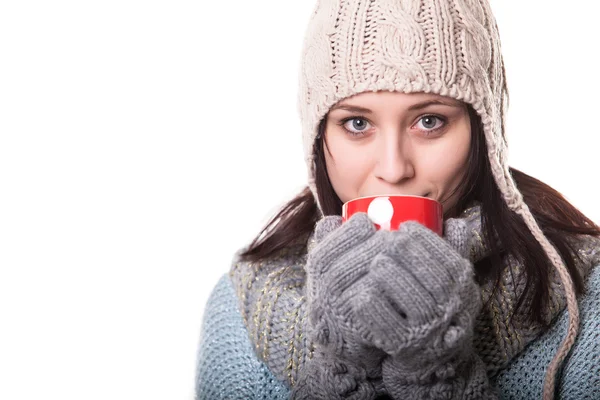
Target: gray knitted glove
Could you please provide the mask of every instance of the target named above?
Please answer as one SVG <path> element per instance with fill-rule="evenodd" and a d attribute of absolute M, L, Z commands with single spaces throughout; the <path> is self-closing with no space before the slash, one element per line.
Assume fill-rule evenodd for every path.
<path fill-rule="evenodd" d="M 430 399 L 469 399 L 496 398 L 489 386 L 484 365 L 472 349 L 473 326 L 481 305 L 480 291 L 473 278 L 472 264 L 462 256 L 471 253 L 464 222 L 457 220 L 446 223 L 446 231 L 453 231 L 448 242 L 416 222 L 403 223 L 392 241 L 373 261 L 370 272 L 360 283 L 365 287 L 352 301 L 357 329 L 372 343 L 389 355 L 383 363 L 382 372 L 385 389 L 393 398 Z"/>
<path fill-rule="evenodd" d="M 378 351 L 356 330 L 354 309 L 350 306 L 354 297 L 365 289 L 361 283 L 369 272 L 372 261 L 386 246 L 391 239 L 390 232 L 378 231 L 365 213 L 358 213 L 342 225 L 340 217 L 326 217 L 318 223 L 315 233 L 316 246 L 309 254 L 306 266 L 307 274 L 306 284 L 307 294 L 308 318 L 313 328 L 314 340 L 333 354 L 368 367 L 379 366 L 385 355 L 382 351 Z"/>
<path fill-rule="evenodd" d="M 304 397 L 298 389 L 294 398 L 347 398 L 362 392 L 361 398 L 371 398 L 377 390 L 378 376 L 382 373 L 385 390 L 396 398 L 435 398 L 449 394 L 460 398 L 466 393 L 487 393 L 487 378 L 482 364 L 472 352 L 471 343 L 474 320 L 481 306 L 479 290 L 474 281 L 471 263 L 462 257 L 472 252 L 465 221 L 449 220 L 446 224 L 447 241 L 416 222 L 405 222 L 397 232 L 377 231 L 366 215 L 358 213 L 342 226 L 340 217 L 327 217 L 320 221 L 315 232 L 316 246 L 310 254 L 307 264 L 307 303 L 313 338 L 318 346 L 320 360 L 307 363 L 305 376 L 323 377 L 315 383 L 325 395 L 310 394 Z M 336 370 L 344 373 L 332 374 L 331 365 L 346 365 Z"/>
<path fill-rule="evenodd" d="M 419 365 L 429 362 L 437 364 L 452 357 L 463 348 L 464 342 L 471 339 L 474 320 L 481 307 L 481 300 L 478 287 L 473 278 L 473 269 L 471 264 L 445 240 L 430 230 L 415 222 L 405 222 L 397 232 L 391 232 L 388 245 L 374 258 L 368 274 L 354 285 L 360 287 L 352 298 L 351 303 L 355 326 L 361 336 L 391 356 L 401 355 L 405 359 L 414 361 Z M 466 252 L 460 244 L 461 252 Z"/>
<path fill-rule="evenodd" d="M 357 214 L 344 224 L 339 216 L 329 216 L 320 220 L 315 229 L 315 247 L 309 253 L 306 269 L 307 274 L 306 283 L 307 304 L 309 324 L 312 329 L 308 333 L 316 347 L 313 357 L 304 364 L 298 381 L 292 389 L 292 399 L 372 399 L 382 392 L 381 364 L 386 355 L 382 350 L 377 349 L 360 337 L 353 325 L 351 311 L 347 306 L 353 294 L 352 287 L 356 281 L 367 274 L 371 261 L 384 247 L 388 232 L 377 232 L 373 224 L 365 214 Z"/>

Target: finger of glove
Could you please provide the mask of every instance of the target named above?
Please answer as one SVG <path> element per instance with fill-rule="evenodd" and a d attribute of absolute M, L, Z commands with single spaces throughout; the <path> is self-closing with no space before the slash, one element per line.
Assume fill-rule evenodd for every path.
<path fill-rule="evenodd" d="M 338 228 L 342 225 L 342 217 L 337 215 L 333 215 L 331 216 L 326 216 L 319 220 L 316 225 L 315 230 L 314 238 L 316 243 L 321 243 L 325 237 Z"/>
<path fill-rule="evenodd" d="M 431 288 L 432 292 L 442 294 L 456 283 L 456 277 L 464 273 L 468 263 L 462 256 L 455 251 L 449 243 L 432 231 L 415 222 L 410 222 L 402 224 L 394 243 L 387 250 L 389 255 L 405 268 L 408 268 L 425 287 Z"/>
<path fill-rule="evenodd" d="M 450 319 L 464 308 L 478 302 L 479 291 L 473 277 L 472 267 L 467 260 L 460 258 L 450 263 L 457 262 L 463 266 L 462 271 L 452 276 L 442 263 L 438 269 L 437 261 L 433 261 L 429 258 L 422 255 L 417 258 L 413 255 L 418 254 L 410 248 L 418 242 L 398 234 L 394 239 L 394 258 L 390 259 L 388 251 L 382 253 L 374 265 L 371 273 L 376 275 L 381 288 L 394 303 L 406 313 L 409 325 L 415 327 L 428 327 L 432 328 Z"/>
<path fill-rule="evenodd" d="M 340 254 L 334 260 L 332 254 L 318 253 L 314 252 L 309 257 L 307 265 L 307 295 L 310 302 L 327 301 L 329 305 L 339 304 L 344 292 L 367 273 L 372 259 L 384 246 L 384 238 L 380 237 L 379 232 L 374 232 L 371 236 Z M 336 248 L 332 248 L 330 253 L 336 252 Z"/>
<path fill-rule="evenodd" d="M 343 254 L 356 247 L 374 234 L 376 230 L 374 225 L 365 213 L 357 213 L 338 228 L 334 230 L 323 239 L 321 243 L 315 246 L 309 257 L 309 265 L 318 273 L 324 273 L 333 262 Z"/>
<path fill-rule="evenodd" d="M 360 282 L 363 277 L 368 273 L 373 260 L 385 247 L 389 238 L 387 231 L 378 231 L 371 236 L 336 259 L 326 272 L 321 277 L 321 286 L 328 292 L 323 294 L 339 300 L 343 303 L 362 289 Z"/>
<path fill-rule="evenodd" d="M 368 289 L 358 295 L 350 301 L 355 315 L 354 323 L 361 337 L 374 347 L 378 348 L 389 354 L 393 354 L 405 344 L 410 335 L 410 330 L 407 322 L 406 315 L 403 311 L 396 308 L 376 284 L 371 283 Z"/>
<path fill-rule="evenodd" d="M 397 314 L 404 317 L 399 322 L 406 323 L 412 326 L 418 326 L 430 321 L 438 316 L 440 309 L 437 303 L 441 300 L 431 292 L 431 288 L 427 287 L 422 280 L 414 274 L 414 268 L 420 266 L 410 265 L 399 265 L 396 259 L 392 258 L 387 253 L 380 253 L 373 262 L 370 274 L 377 283 L 379 289 L 386 300 L 392 309 L 396 310 Z"/>

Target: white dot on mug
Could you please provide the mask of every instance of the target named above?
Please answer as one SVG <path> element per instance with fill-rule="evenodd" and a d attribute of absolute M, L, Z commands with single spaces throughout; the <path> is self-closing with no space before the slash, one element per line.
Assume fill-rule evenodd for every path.
<path fill-rule="evenodd" d="M 392 218 L 394 213 L 393 205 L 392 204 L 388 197 L 378 197 L 373 200 L 369 205 L 367 212 L 370 219 L 375 223 L 383 227 L 389 227 Z"/>

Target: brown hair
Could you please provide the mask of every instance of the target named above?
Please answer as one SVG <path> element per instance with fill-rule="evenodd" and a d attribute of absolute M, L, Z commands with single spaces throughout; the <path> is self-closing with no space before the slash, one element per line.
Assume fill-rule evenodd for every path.
<path fill-rule="evenodd" d="M 446 210 L 444 218 L 456 217 L 466 206 L 474 201 L 480 201 L 483 231 L 486 238 L 497 237 L 504 250 L 498 247 L 495 241 L 489 241 L 491 254 L 475 264 L 476 276 L 480 284 L 489 279 L 495 280 L 497 290 L 503 267 L 502 256 L 510 254 L 523 263 L 527 281 L 514 311 L 527 304 L 524 315 L 545 327 L 549 323 L 542 318 L 549 301 L 549 277 L 552 264 L 544 250 L 520 217 L 508 208 L 492 175 L 480 117 L 471 106 L 467 105 L 471 126 L 471 146 L 469 151 L 466 174 L 456 190 L 462 192 L 459 201 L 450 209 Z M 576 268 L 577 249 L 570 248 L 568 237 L 580 234 L 600 236 L 600 228 L 573 206 L 557 191 L 548 185 L 514 168 L 510 168 L 510 172 L 538 224 L 545 235 L 556 248 L 563 259 L 572 278 L 576 293 L 581 294 L 584 289 L 584 283 Z M 313 195 L 307 187 L 276 214 L 241 255 L 242 260 L 255 261 L 271 257 L 292 244 L 305 243 L 319 218 L 317 206 Z M 324 215 L 341 215 L 342 202 L 334 191 L 327 174 L 324 151 L 325 131 L 327 115 L 319 125 L 317 138 L 314 145 L 315 160 L 315 180 L 320 203 Z M 533 300 L 524 303 L 526 293 Z"/>

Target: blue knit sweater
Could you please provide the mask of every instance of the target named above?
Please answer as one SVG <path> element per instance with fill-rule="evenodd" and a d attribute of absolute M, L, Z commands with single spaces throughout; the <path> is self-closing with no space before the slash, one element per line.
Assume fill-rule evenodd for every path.
<path fill-rule="evenodd" d="M 289 399 L 289 388 L 283 383 L 278 381 L 264 363 L 259 360 L 254 351 L 238 309 L 238 302 L 229 276 L 224 275 L 214 289 L 206 305 L 199 348 L 196 376 L 196 400 L 234 399 Z M 600 399 L 600 268 L 595 267 L 588 278 L 586 294 L 579 299 L 581 323 L 579 335 L 557 378 L 558 385 L 555 396 L 557 400 Z M 491 379 L 491 383 L 496 387 L 501 399 L 540 399 L 545 371 L 565 335 L 568 322 L 568 315 L 565 309 L 550 330 L 529 345 L 507 368 Z"/>

